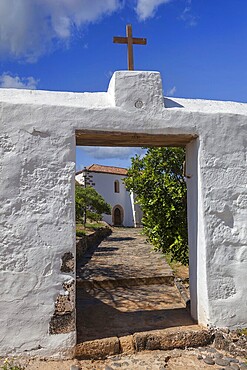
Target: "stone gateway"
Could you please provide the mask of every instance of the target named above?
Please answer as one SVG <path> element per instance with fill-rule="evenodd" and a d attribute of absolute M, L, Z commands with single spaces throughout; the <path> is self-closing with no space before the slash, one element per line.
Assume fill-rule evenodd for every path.
<path fill-rule="evenodd" d="M 0 236 L 1 240 L 0 263 L 0 328 L 0 355 L 11 354 L 25 354 L 45 356 L 72 356 L 76 340 L 74 320 L 74 268 L 62 268 L 68 254 L 75 255 L 75 218 L 74 209 L 75 145 L 138 146 L 186 146 L 187 163 L 188 211 L 190 262 L 191 314 L 203 326 L 236 328 L 247 326 L 247 288 L 246 282 L 247 260 L 247 190 L 246 179 L 247 155 L 247 104 L 228 102 L 163 98 L 161 78 L 158 72 L 119 71 L 113 75 L 107 93 L 73 93 L 0 89 L 1 126 L 0 139 Z M 62 332 L 54 331 L 53 327 L 61 312 L 66 315 L 69 329 Z"/>

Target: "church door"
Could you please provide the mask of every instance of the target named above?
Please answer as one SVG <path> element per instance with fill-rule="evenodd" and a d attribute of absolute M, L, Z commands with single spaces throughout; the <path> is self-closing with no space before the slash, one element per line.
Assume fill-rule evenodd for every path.
<path fill-rule="evenodd" d="M 117 206 L 114 211 L 114 225 L 117 226 L 121 226 L 122 224 L 122 220 L 121 211 Z"/>

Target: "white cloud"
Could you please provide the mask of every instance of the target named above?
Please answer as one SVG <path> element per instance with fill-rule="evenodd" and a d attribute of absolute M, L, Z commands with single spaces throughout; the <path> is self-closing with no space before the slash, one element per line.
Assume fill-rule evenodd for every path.
<path fill-rule="evenodd" d="M 150 17 L 152 17 L 154 16 L 157 9 L 161 4 L 166 4 L 172 1 L 173 0 L 137 0 L 137 4 L 136 9 L 137 14 L 140 20 L 145 20 Z"/>
<path fill-rule="evenodd" d="M 184 21 L 187 25 L 192 27 L 197 25 L 197 21 L 198 17 L 197 17 L 191 13 L 191 8 L 190 3 L 191 5 L 191 0 L 187 0 L 187 2 L 188 6 L 186 6 L 179 18 Z"/>
<path fill-rule="evenodd" d="M 79 147 L 83 150 L 93 158 L 98 159 L 107 159 L 114 158 L 123 159 L 127 159 L 136 154 L 141 154 L 144 150 L 140 148 L 120 147 Z"/>
<path fill-rule="evenodd" d="M 173 86 L 172 88 L 167 91 L 167 96 L 173 96 L 175 94 L 176 90 L 176 86 Z"/>
<path fill-rule="evenodd" d="M 136 4 L 135 8 L 139 21 L 144 21 L 149 18 L 154 16 L 159 6 L 172 2 L 174 0 L 137 0 L 128 2 L 125 0 L 0 0 L 0 57 L 9 57 L 30 62 L 34 62 L 41 56 L 62 45 L 68 46 L 70 41 L 77 35 L 81 35 L 82 28 L 90 23 L 98 21 L 103 17 L 111 14 L 122 8 L 125 4 Z M 196 17 L 191 14 L 190 9 L 191 0 L 185 0 L 187 5 L 180 17 L 190 25 L 196 24 Z M 87 48 L 87 43 L 82 43 L 82 47 Z"/>
<path fill-rule="evenodd" d="M 37 87 L 38 81 L 33 78 L 34 77 L 21 78 L 18 76 L 11 76 L 11 75 L 7 73 L 2 73 L 4 74 L 0 75 L 0 87 L 3 88 L 8 88 L 27 89 L 36 89 Z"/>
<path fill-rule="evenodd" d="M 22 58 L 30 62 L 34 61 L 40 56 L 51 49 L 56 44 L 61 42 L 65 43 L 69 41 L 77 29 L 90 22 L 95 22 L 104 15 L 110 14 L 121 7 L 122 0 L 40 0 L 0 0 L 0 55 L 15 57 L 19 59 Z"/>

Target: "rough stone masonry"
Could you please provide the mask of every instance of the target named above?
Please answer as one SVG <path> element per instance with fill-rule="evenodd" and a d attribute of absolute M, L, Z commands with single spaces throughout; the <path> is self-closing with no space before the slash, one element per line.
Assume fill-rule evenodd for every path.
<path fill-rule="evenodd" d="M 247 288 L 246 282 L 247 260 L 247 178 L 246 174 L 247 160 L 246 154 L 247 140 L 247 104 L 228 102 L 167 98 L 163 99 L 161 78 L 158 72 L 120 72 L 113 74 L 107 93 L 75 93 L 0 89 L 1 128 L 0 133 L 0 297 L 0 354 L 27 354 L 45 356 L 72 356 L 76 341 L 73 288 L 74 269 L 66 269 L 62 267 L 68 254 L 75 255 L 75 228 L 74 195 L 75 157 L 76 139 L 80 144 L 123 145 L 186 145 L 187 159 L 188 211 L 190 258 L 191 309 L 193 317 L 203 326 L 236 328 L 247 326 Z M 54 314 L 65 314 L 60 307 L 66 307 L 69 328 L 66 333 L 53 330 Z"/>

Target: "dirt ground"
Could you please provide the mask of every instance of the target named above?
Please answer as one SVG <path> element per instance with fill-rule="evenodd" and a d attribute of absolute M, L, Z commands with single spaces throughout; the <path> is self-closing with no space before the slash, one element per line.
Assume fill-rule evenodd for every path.
<path fill-rule="evenodd" d="M 24 370 L 113 370 L 117 369 L 126 370 L 161 370 L 165 369 L 170 370 L 219 370 L 224 368 L 222 366 L 206 364 L 202 358 L 201 354 L 205 353 L 203 348 L 199 349 L 191 349 L 183 350 L 177 349 L 169 351 L 146 351 L 130 355 L 120 355 L 109 358 L 105 360 L 97 361 L 85 360 L 81 361 L 77 360 L 62 360 L 58 361 L 33 360 L 22 359 L 18 361 L 16 359 L 15 363 L 21 363 Z M 241 370 L 247 369 L 243 363 L 244 359 L 239 358 L 234 360 L 239 362 L 235 363 Z M 232 370 L 234 370 L 234 363 L 231 363 L 231 366 L 226 367 Z M 221 354 L 218 350 L 216 354 Z M 209 347 L 207 351 L 211 351 Z"/>

